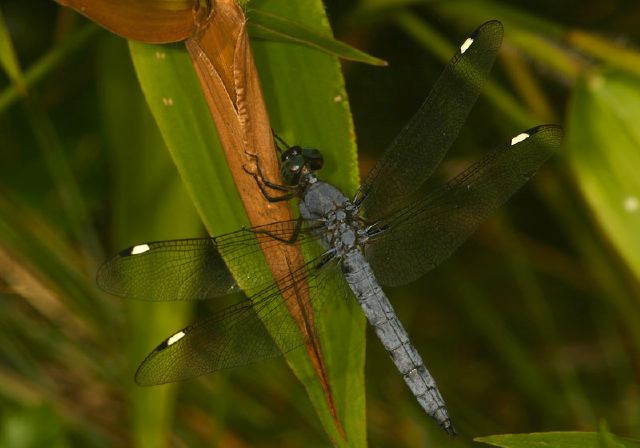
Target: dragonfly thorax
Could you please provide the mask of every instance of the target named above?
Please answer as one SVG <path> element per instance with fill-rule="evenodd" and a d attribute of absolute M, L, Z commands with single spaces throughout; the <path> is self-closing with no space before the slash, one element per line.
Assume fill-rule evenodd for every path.
<path fill-rule="evenodd" d="M 356 209 L 350 201 L 345 201 L 343 204 L 330 211 L 325 217 L 325 225 L 326 231 L 325 238 L 330 248 L 334 251 L 336 256 L 340 257 L 351 251 L 360 247 L 366 242 L 368 235 L 357 218 Z"/>

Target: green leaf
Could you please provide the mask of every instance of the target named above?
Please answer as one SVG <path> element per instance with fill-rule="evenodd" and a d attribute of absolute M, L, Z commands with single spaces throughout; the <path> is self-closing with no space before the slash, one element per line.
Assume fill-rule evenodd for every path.
<path fill-rule="evenodd" d="M 339 63 L 336 58 L 304 47 L 276 42 L 259 41 L 252 44 L 266 99 L 272 126 L 285 140 L 296 144 L 317 147 L 324 153 L 325 165 L 320 174 L 321 178 L 335 185 L 349 196 L 354 193 L 359 183 L 354 130 L 349 106 Z M 345 306 L 332 306 L 331 319 L 323 319 L 318 322 L 321 332 L 321 343 L 339 416 L 344 424 L 348 446 L 366 446 L 365 394 L 364 387 L 365 320 L 354 299 Z M 321 1 L 293 2 L 280 1 L 253 1 L 252 6 L 301 22 L 320 33 L 329 33 L 329 25 Z M 325 407 L 324 398 L 317 383 L 304 383 L 327 431 L 335 430 Z M 312 371 L 307 359 L 304 363 L 298 361 L 290 364 L 299 378 L 309 377 Z M 338 305 L 335 297 L 324 297 L 325 301 L 332 305 Z M 339 439 L 335 434 L 331 437 L 335 444 Z"/>
<path fill-rule="evenodd" d="M 475 438 L 475 442 L 480 442 L 495 446 L 506 448 L 544 448 L 548 447 L 559 448 L 603 448 L 601 434 L 593 432 L 550 432 L 546 433 L 514 434 L 495 435 Z M 619 448 L 636 448 L 640 447 L 640 440 L 631 439 L 614 436 L 610 436 L 609 441 L 614 445 L 604 445 Z"/>
<path fill-rule="evenodd" d="M 219 144 L 211 117 L 190 59 L 183 45 L 157 46 L 130 41 L 130 48 L 137 74 L 148 104 L 170 153 L 191 198 L 208 231 L 212 234 L 231 232 L 248 223 L 237 192 Z"/>
<path fill-rule="evenodd" d="M 337 57 L 367 64 L 381 66 L 386 66 L 387 62 L 370 55 L 334 38 L 328 33 L 321 33 L 294 20 L 288 19 L 279 15 L 256 9 L 247 10 L 248 28 L 251 36 L 255 38 L 301 44 Z"/>
<path fill-rule="evenodd" d="M 288 142 L 320 148 L 326 161 L 320 177 L 337 186 L 348 195 L 354 194 L 359 184 L 356 143 L 350 109 L 339 62 L 333 57 L 301 47 L 284 43 L 259 41 L 253 43 L 254 56 L 259 70 L 272 126 Z M 321 1 L 316 0 L 300 5 L 291 5 L 284 0 L 256 1 L 251 5 L 262 5 L 261 10 L 274 11 L 300 21 L 313 28 L 328 29 L 329 24 Z"/>
<path fill-rule="evenodd" d="M 148 103 L 189 194 L 209 232 L 215 234 L 233 231 L 248 223 L 216 136 L 211 119 L 188 55 L 181 46 L 154 46 L 131 42 L 130 47 L 136 70 Z M 348 194 L 354 193 L 358 183 L 356 153 L 353 126 L 339 62 L 334 57 L 302 46 L 271 42 L 260 42 L 253 45 L 273 128 L 292 143 L 318 147 L 323 151 L 326 161 L 323 176 Z M 346 306 L 336 306 L 329 321 L 318 319 L 322 346 L 338 413 L 344 425 L 349 446 L 364 446 L 366 442 L 364 381 L 364 318 L 353 302 Z M 328 410 L 325 397 L 306 353 L 299 349 L 287 357 L 291 367 L 303 383 L 325 429 L 334 443 L 344 445 Z M 286 2 L 264 4 L 264 10 L 302 23 L 320 33 L 329 34 L 329 26 L 320 0 L 297 5 Z M 329 301 L 338 302 L 334 296 Z"/>
<path fill-rule="evenodd" d="M 640 231 L 640 179 L 637 169 L 640 164 L 640 130 L 637 124 L 640 119 L 640 79 L 621 72 L 603 72 L 593 74 L 580 82 L 574 90 L 569 106 L 566 143 L 568 160 L 579 187 L 604 233 L 639 280 L 640 278 Z"/>

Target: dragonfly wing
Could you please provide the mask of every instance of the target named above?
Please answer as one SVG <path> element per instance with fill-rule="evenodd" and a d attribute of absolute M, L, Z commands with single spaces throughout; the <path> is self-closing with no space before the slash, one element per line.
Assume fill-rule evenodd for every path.
<path fill-rule="evenodd" d="M 456 138 L 480 92 L 494 61 L 502 41 L 503 31 L 501 23 L 497 21 L 491 21 L 482 25 L 466 40 L 446 67 L 419 110 L 386 150 L 380 160 L 364 179 L 359 194 L 362 199 L 362 213 L 365 218 L 373 222 L 386 215 L 393 210 L 403 198 L 415 192 L 433 173 Z"/>
<path fill-rule="evenodd" d="M 136 382 L 141 385 L 154 385 L 183 380 L 220 370 L 251 364 L 258 361 L 278 356 L 305 344 L 306 337 L 290 314 L 288 302 L 295 301 L 299 305 L 310 305 L 315 313 L 321 306 L 321 298 L 329 296 L 322 290 L 331 278 L 339 273 L 337 261 L 322 262 L 322 257 L 318 257 L 250 298 L 181 330 L 168 338 L 147 356 L 136 373 Z M 315 335 L 315 328 L 308 327 L 307 334 Z"/>
<path fill-rule="evenodd" d="M 402 285 L 415 280 L 450 256 L 494 210 L 506 202 L 512 194 L 527 182 L 559 146 L 562 138 L 562 129 L 554 125 L 544 125 L 529 130 L 515 137 L 509 142 L 491 152 L 480 161 L 470 167 L 438 189 L 380 221 L 379 227 L 385 230 L 367 246 L 366 253 L 379 281 L 386 285 Z"/>
<path fill-rule="evenodd" d="M 258 288 L 272 282 L 271 272 L 263 259 L 262 250 L 273 245 L 286 244 L 297 231 L 296 244 L 306 244 L 314 239 L 309 228 L 300 229 L 296 219 L 242 230 L 215 237 L 152 242 L 133 246 L 124 250 L 101 266 L 97 275 L 97 284 L 102 290 L 115 295 L 144 300 L 164 301 L 169 300 L 190 300 L 205 299 L 222 296 L 240 290 L 238 283 L 231 272 L 241 273 L 240 285 L 246 289 Z"/>

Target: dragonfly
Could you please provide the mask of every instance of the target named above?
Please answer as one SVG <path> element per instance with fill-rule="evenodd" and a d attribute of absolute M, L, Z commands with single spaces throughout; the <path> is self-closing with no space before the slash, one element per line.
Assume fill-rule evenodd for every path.
<path fill-rule="evenodd" d="M 126 248 L 100 267 L 96 281 L 103 290 L 116 295 L 154 301 L 211 299 L 243 290 L 255 292 L 243 300 L 206 317 L 168 337 L 151 352 L 138 368 L 135 379 L 139 385 L 153 385 L 182 380 L 278 356 L 305 344 L 305 338 L 290 314 L 286 301 L 305 297 L 314 308 L 325 307 L 347 294 L 357 301 L 383 346 L 422 408 L 452 437 L 456 433 L 440 391 L 381 286 L 400 286 L 414 281 L 446 260 L 496 208 L 500 207 L 531 178 L 560 145 L 563 130 L 557 125 L 541 125 L 520 133 L 495 149 L 439 187 L 427 191 L 425 181 L 432 176 L 460 131 L 487 78 L 503 39 L 503 24 L 494 20 L 483 24 L 466 39 L 445 68 L 421 107 L 384 153 L 351 199 L 332 185 L 317 178 L 324 161 L 320 149 L 289 145 L 279 149 L 282 181 L 267 180 L 259 169 L 249 172 L 268 201 L 298 200 L 299 217 L 213 237 L 150 242 Z M 252 260 L 266 247 L 278 244 L 298 244 L 306 257 L 302 266 L 291 268 L 283 278 L 274 279 L 269 268 Z M 298 288 L 306 288 L 304 295 L 287 293 Z"/>

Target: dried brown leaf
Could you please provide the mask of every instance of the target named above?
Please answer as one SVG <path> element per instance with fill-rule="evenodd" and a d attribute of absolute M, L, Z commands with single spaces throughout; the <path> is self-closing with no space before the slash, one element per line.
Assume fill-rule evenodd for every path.
<path fill-rule="evenodd" d="M 216 8 L 210 19 L 193 38 L 188 39 L 186 43 L 204 92 L 231 172 L 251 224 L 255 226 L 293 218 L 289 207 L 285 202 L 270 203 L 258 188 L 253 178 L 244 169 L 255 161 L 248 154 L 256 155 L 266 179 L 279 180 L 279 162 L 277 158 L 271 129 L 263 96 L 249 43 L 244 14 L 234 0 L 222 0 L 216 3 Z M 308 284 L 301 284 L 296 288 L 290 288 L 284 298 L 306 341 L 306 347 L 339 432 L 344 433 L 335 408 L 319 342 L 314 330 L 313 311 L 310 305 Z M 275 245 L 267 244 L 262 248 L 274 278 L 279 279 L 303 265 L 304 261 L 301 251 L 297 246 L 288 244 Z"/>
<path fill-rule="evenodd" d="M 198 0 L 56 0 L 62 5 L 70 7 L 117 35 L 130 39 L 150 43 L 165 43 L 181 41 L 195 34 L 198 20 L 204 13 L 204 8 L 199 6 Z"/>

